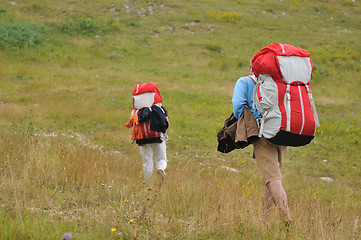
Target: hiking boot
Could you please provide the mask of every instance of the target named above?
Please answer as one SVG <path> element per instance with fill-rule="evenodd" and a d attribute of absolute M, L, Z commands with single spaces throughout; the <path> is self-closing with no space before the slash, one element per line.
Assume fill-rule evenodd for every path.
<path fill-rule="evenodd" d="M 160 169 L 157 170 L 157 175 L 159 176 L 161 180 L 164 180 L 166 175 L 164 170 Z"/>

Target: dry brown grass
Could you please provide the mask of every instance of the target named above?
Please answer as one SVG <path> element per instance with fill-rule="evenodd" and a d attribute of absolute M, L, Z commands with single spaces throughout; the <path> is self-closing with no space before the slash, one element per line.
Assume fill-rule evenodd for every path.
<path fill-rule="evenodd" d="M 25 132 L 1 137 L 1 198 L 2 210 L 7 213 L 7 217 L 20 222 L 13 232 L 8 232 L 11 239 L 21 236 L 38 236 L 39 232 L 43 231 L 53 238 L 57 238 L 66 231 L 72 232 L 77 239 L 101 238 L 112 239 L 116 236 L 121 238 L 158 239 L 266 239 L 274 238 L 289 239 L 359 239 L 359 216 L 357 212 L 361 209 L 357 204 L 346 213 L 339 202 L 326 206 L 318 196 L 307 196 L 299 197 L 286 183 L 286 188 L 290 193 L 290 204 L 294 222 L 288 232 L 280 221 L 276 209 L 272 213 L 267 224 L 262 214 L 262 191 L 258 170 L 253 160 L 239 161 L 239 173 L 228 170 L 222 165 L 211 161 L 220 157 L 216 155 L 203 157 L 201 161 L 179 154 L 177 162 L 170 161 L 166 181 L 162 184 L 156 177 L 150 188 L 142 183 L 141 159 L 136 145 L 126 154 L 97 147 L 86 141 L 85 137 L 75 134 L 42 134 L 35 136 Z M 107 138 L 114 136 L 108 133 Z M 36 222 L 34 228 L 29 227 Z"/>

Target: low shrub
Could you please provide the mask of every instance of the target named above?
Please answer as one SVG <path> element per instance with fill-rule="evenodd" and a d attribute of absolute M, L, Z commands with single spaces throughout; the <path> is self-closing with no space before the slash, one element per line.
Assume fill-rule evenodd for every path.
<path fill-rule="evenodd" d="M 54 23 L 53 27 L 58 31 L 64 34 L 69 34 L 67 35 L 74 36 L 81 35 L 86 36 L 103 35 L 110 32 L 119 32 L 119 24 L 112 19 L 104 20 L 95 19 L 91 18 L 81 18 L 79 19 L 70 19 L 64 22 Z"/>
<path fill-rule="evenodd" d="M 40 44 L 44 41 L 44 36 L 47 29 L 46 27 L 42 25 L 25 22 L 0 22 L 0 48 L 14 48 L 21 49 L 26 47 L 30 48 Z"/>

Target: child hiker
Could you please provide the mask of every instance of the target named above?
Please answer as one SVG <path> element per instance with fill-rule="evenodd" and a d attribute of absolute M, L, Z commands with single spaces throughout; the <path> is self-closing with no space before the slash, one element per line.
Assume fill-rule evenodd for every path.
<path fill-rule="evenodd" d="M 143 161 L 143 168 L 144 178 L 147 183 L 151 183 L 153 178 L 153 171 L 154 167 L 153 160 L 153 155 L 155 155 L 155 163 L 157 171 L 157 174 L 163 181 L 166 175 L 165 170 L 167 166 L 166 147 L 166 141 L 168 133 L 169 124 L 169 120 L 166 109 L 162 105 L 162 98 L 155 82 L 150 82 L 148 83 L 142 83 L 136 85 L 133 91 L 133 108 L 130 119 L 125 125 L 129 128 L 133 127 L 132 131 L 131 140 L 135 141 L 140 147 L 140 151 Z"/>

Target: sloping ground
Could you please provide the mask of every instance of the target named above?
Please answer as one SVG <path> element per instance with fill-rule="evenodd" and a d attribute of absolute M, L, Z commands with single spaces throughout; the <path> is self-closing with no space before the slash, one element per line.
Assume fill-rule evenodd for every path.
<path fill-rule="evenodd" d="M 330 1 L 326 2 L 302 1 L 180 1 L 53 1 L 37 0 L 0 2 L 0 127 L 1 152 L 0 167 L 0 235 L 2 239 L 55 239 L 69 231 L 77 239 L 283 239 L 359 239 L 361 234 L 360 217 L 361 207 L 360 110 L 361 94 L 360 68 L 361 50 L 359 45 L 361 8 L 359 1 Z M 286 232 L 275 211 L 267 225 L 263 223 L 261 202 L 262 192 L 260 175 L 256 165 L 251 159 L 252 148 L 225 154 L 216 152 L 216 134 L 232 110 L 231 101 L 234 85 L 238 77 L 249 74 L 249 58 L 263 47 L 272 42 L 289 43 L 310 51 L 314 66 L 312 89 L 321 123 L 314 142 L 308 146 L 290 149 L 283 165 L 284 182 L 295 224 Z M 136 83 L 156 81 L 170 115 L 171 125 L 167 151 L 169 159 L 166 184 L 160 185 L 156 178 L 151 189 L 142 183 L 141 160 L 138 147 L 130 142 L 130 132 L 123 125 L 128 119 L 131 109 L 131 92 Z"/>

